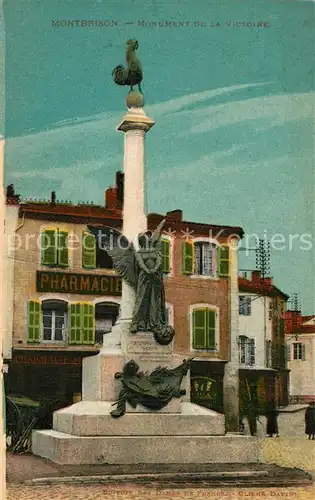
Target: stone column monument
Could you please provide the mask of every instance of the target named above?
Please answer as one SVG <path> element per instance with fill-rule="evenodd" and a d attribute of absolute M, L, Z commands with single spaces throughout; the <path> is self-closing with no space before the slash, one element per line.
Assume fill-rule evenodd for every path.
<path fill-rule="evenodd" d="M 144 136 L 155 123 L 147 116 L 143 108 L 144 102 L 140 86 L 143 76 L 140 62 L 136 55 L 138 41 L 128 40 L 126 53 L 127 67 L 117 66 L 113 72 L 115 84 L 131 86 L 126 101 L 128 110 L 116 130 L 124 132 L 124 166 L 125 178 L 122 234 L 116 229 L 89 227 L 90 231 L 104 243 L 104 248 L 113 259 L 114 267 L 123 279 L 122 301 L 120 318 L 110 334 L 105 335 L 103 347 L 99 354 L 83 360 L 83 373 L 82 401 L 54 413 L 53 430 L 34 430 L 32 438 L 32 452 L 60 464 L 148 464 L 233 462 L 255 462 L 258 458 L 258 441 L 250 437 L 231 435 L 225 435 L 225 420 L 223 415 L 189 402 L 189 380 L 188 376 L 191 359 L 185 360 L 173 353 L 173 338 L 176 333 L 166 320 L 164 288 L 160 244 L 163 223 L 152 231 L 147 231 L 144 209 Z M 138 84 L 138 92 L 132 89 Z"/>

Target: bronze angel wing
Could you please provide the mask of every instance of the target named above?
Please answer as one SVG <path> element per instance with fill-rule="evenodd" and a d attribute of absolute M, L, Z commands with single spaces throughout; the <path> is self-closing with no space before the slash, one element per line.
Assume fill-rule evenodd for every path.
<path fill-rule="evenodd" d="M 156 229 L 153 232 L 151 238 L 151 242 L 160 253 L 161 255 L 162 251 L 162 242 L 161 237 L 162 229 L 165 223 L 165 219 L 163 219 Z"/>
<path fill-rule="evenodd" d="M 88 229 L 97 238 L 97 244 L 101 250 L 106 251 L 113 261 L 114 267 L 122 278 L 130 285 L 135 288 L 137 287 L 138 269 L 135 256 L 135 250 L 133 245 L 121 232 L 114 228 L 98 226 L 88 225 Z"/>

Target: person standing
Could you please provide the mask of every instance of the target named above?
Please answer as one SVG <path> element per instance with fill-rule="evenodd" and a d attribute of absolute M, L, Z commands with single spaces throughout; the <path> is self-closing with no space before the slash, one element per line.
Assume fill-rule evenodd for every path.
<path fill-rule="evenodd" d="M 266 429 L 266 433 L 269 437 L 273 437 L 274 433 L 277 437 L 279 437 L 277 416 L 278 418 L 278 412 L 274 404 L 270 403 L 267 408 L 266 415 L 267 420 Z"/>
<path fill-rule="evenodd" d="M 315 438 L 315 401 L 312 401 L 306 410 L 305 415 L 305 432 L 308 436 L 308 438 L 314 440 Z"/>

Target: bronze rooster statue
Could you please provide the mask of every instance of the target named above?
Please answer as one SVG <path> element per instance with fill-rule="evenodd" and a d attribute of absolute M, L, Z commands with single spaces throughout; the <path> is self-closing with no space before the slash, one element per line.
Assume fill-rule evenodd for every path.
<path fill-rule="evenodd" d="M 127 85 L 131 87 L 129 91 L 133 91 L 133 86 L 138 85 L 138 90 L 142 93 L 140 84 L 143 78 L 142 66 L 140 61 L 136 55 L 135 51 L 138 49 L 139 45 L 137 40 L 131 39 L 127 41 L 126 55 L 127 69 L 123 65 L 119 65 L 111 72 L 114 78 L 114 82 L 119 85 Z"/>

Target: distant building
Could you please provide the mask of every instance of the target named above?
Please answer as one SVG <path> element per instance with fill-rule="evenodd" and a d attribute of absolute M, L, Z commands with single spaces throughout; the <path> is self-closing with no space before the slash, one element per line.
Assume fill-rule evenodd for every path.
<path fill-rule="evenodd" d="M 315 315 L 303 316 L 300 311 L 296 311 L 288 310 L 285 315 L 285 332 L 287 345 L 288 367 L 290 370 L 290 403 L 306 403 L 315 400 Z"/>
<path fill-rule="evenodd" d="M 80 395 L 82 358 L 99 353 L 104 335 L 108 333 L 118 318 L 121 298 L 121 280 L 113 268 L 112 260 L 106 252 L 100 251 L 94 237 L 87 233 L 87 225 L 92 223 L 122 229 L 123 174 L 117 173 L 115 187 L 106 190 L 104 206 L 60 202 L 53 191 L 50 201 L 22 201 L 15 195 L 13 185 L 7 194 L 6 236 L 11 238 L 5 255 L 8 264 L 7 285 L 7 311 L 5 333 L 8 343 L 12 345 L 12 360 L 8 350 L 9 372 L 6 377 L 7 393 L 22 394 L 35 399 L 59 400 L 64 406 Z M 223 412 L 223 381 L 225 365 L 230 358 L 231 335 L 237 336 L 237 252 L 231 250 L 231 243 L 244 235 L 241 228 L 197 223 L 184 220 L 180 209 L 164 214 L 148 214 L 148 227 L 153 230 L 164 217 L 166 221 L 162 240 L 166 301 L 169 321 L 175 328 L 174 351 L 184 356 L 195 356 L 191 371 L 191 400 Z"/>
<path fill-rule="evenodd" d="M 273 401 L 277 406 L 284 406 L 288 404 L 288 373 L 285 356 L 284 318 L 286 303 L 289 297 L 272 284 L 272 278 L 261 278 L 260 271 L 253 271 L 250 277 L 245 276 L 239 277 L 239 335 L 238 340 L 240 383 L 240 405 L 245 404 L 248 398 L 252 398 L 258 408 L 264 408 L 269 401 Z"/>

